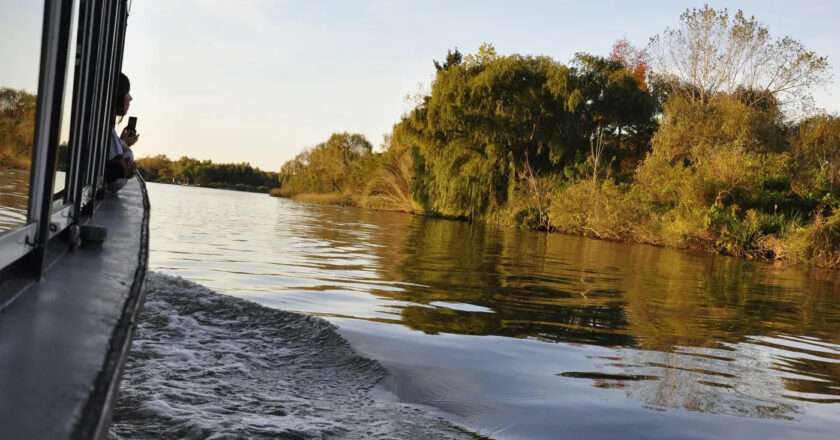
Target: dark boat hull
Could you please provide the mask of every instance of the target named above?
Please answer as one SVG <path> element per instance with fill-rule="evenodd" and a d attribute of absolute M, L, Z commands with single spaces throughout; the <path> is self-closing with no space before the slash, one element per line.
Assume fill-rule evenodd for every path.
<path fill-rule="evenodd" d="M 118 194 L 107 194 L 98 207 L 94 224 L 106 227 L 108 237 L 103 243 L 84 246 L 74 252 L 54 254 L 41 281 L 34 281 L 23 287 L 16 299 L 0 313 L 0 389 L 5 397 L 0 400 L 0 430 L 4 439 L 107 438 L 110 414 L 117 395 L 122 368 L 130 347 L 137 317 L 143 302 L 143 288 L 148 262 L 149 230 L 149 202 L 144 183 L 135 178 Z"/>

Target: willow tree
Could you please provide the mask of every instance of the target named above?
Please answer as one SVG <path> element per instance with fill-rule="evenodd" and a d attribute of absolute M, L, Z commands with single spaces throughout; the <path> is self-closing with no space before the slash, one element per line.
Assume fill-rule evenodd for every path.
<path fill-rule="evenodd" d="M 347 186 L 351 176 L 364 158 L 372 153 L 372 145 L 362 134 L 333 133 L 328 140 L 304 151 L 291 160 L 283 164 L 278 178 L 281 184 L 281 188 L 289 194 L 302 192 L 321 193 L 342 193 L 348 190 Z"/>
<path fill-rule="evenodd" d="M 417 139 L 414 161 L 416 178 L 419 183 L 414 192 L 415 197 L 426 209 L 449 215 L 464 216 L 480 216 L 492 209 L 503 206 L 513 191 L 517 173 L 527 161 L 537 171 L 548 171 L 586 145 L 581 134 L 576 128 L 574 115 L 568 111 L 572 94 L 569 68 L 547 57 L 499 56 L 490 45 L 484 45 L 477 54 L 462 58 L 448 55 L 446 63 L 436 63 L 438 70 L 429 96 L 401 122 Z"/>

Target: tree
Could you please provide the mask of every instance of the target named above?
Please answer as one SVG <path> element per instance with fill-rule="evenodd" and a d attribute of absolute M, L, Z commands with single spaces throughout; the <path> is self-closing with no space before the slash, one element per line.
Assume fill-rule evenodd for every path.
<path fill-rule="evenodd" d="M 314 149 L 310 157 L 310 166 L 317 175 L 312 177 L 321 182 L 322 192 L 343 192 L 349 176 L 356 163 L 364 156 L 372 152 L 372 144 L 362 134 L 350 134 L 346 132 L 332 134 L 327 142 L 320 144 Z M 324 191 L 324 186 L 328 187 L 329 191 Z"/>
<path fill-rule="evenodd" d="M 647 85 L 636 78 L 636 72 L 622 61 L 580 53 L 576 55 L 573 65 L 576 69 L 574 77 L 576 87 L 582 99 L 571 109 L 581 115 L 580 122 L 589 144 L 592 173 L 592 179 L 598 179 L 602 158 L 609 144 L 613 144 L 617 149 L 621 149 L 624 138 L 628 131 L 634 134 L 644 130 L 648 132 L 655 124 L 656 101 L 647 90 Z"/>
<path fill-rule="evenodd" d="M 279 174 L 280 183 L 283 190 L 286 194 L 291 194 L 303 192 L 322 193 L 342 193 L 350 190 L 349 185 L 353 173 L 364 158 L 370 155 L 372 151 L 372 145 L 362 134 L 333 133 L 328 140 L 302 152 L 292 160 L 284 163 Z"/>
<path fill-rule="evenodd" d="M 635 47 L 626 39 L 620 39 L 614 44 L 610 55 L 610 59 L 619 62 L 632 72 L 635 79 L 638 84 L 640 89 L 644 90 L 648 90 L 647 75 L 650 69 L 648 62 L 647 50 L 641 50 Z"/>
<path fill-rule="evenodd" d="M 795 155 L 804 159 L 819 169 L 828 186 L 829 192 L 840 186 L 840 117 L 822 114 L 804 120 L 799 123 L 792 136 L 792 149 Z"/>
<path fill-rule="evenodd" d="M 725 205 L 736 204 L 745 208 L 754 207 L 772 211 L 774 205 L 783 206 L 785 194 L 775 190 L 789 190 L 786 177 L 788 173 L 786 154 L 775 152 L 773 146 L 783 136 L 778 125 L 779 112 L 773 107 L 766 109 L 751 107 L 737 95 L 724 95 L 712 96 L 708 102 L 694 101 L 684 96 L 672 96 L 665 104 L 660 126 L 652 140 L 652 151 L 638 168 L 635 182 L 638 188 L 643 189 L 653 201 L 663 206 L 687 206 L 704 209 L 714 204 Z"/>
<path fill-rule="evenodd" d="M 747 18 L 740 10 L 731 18 L 727 9 L 715 10 L 707 5 L 700 9 L 686 10 L 681 16 L 681 25 L 675 29 L 667 28 L 662 34 L 651 38 L 649 50 L 655 61 L 654 68 L 664 83 L 669 84 L 669 93 L 682 95 L 692 100 L 705 101 L 718 94 L 732 94 L 739 90 L 753 90 L 774 96 L 782 108 L 789 109 L 797 105 L 809 105 L 812 101 L 811 88 L 824 84 L 828 77 L 829 66 L 826 58 L 806 49 L 800 42 L 789 37 L 773 39 L 767 27 L 752 17 Z M 747 102 L 749 107 L 760 103 Z"/>
<path fill-rule="evenodd" d="M 479 65 L 490 62 L 497 58 L 498 54 L 495 48 L 492 44 L 484 42 L 479 48 L 476 54 L 469 54 L 464 58 L 464 62 L 468 65 Z"/>
<path fill-rule="evenodd" d="M 446 70 L 454 66 L 460 65 L 462 61 L 462 55 L 456 47 L 454 51 L 448 51 L 443 65 L 436 60 L 433 61 L 435 67 L 437 71 L 441 71 Z"/>
<path fill-rule="evenodd" d="M 437 71 L 430 95 L 399 124 L 399 129 L 409 133 L 417 149 L 411 149 L 415 180 L 413 187 L 414 197 L 425 209 L 449 215 L 470 217 L 483 215 L 492 207 L 502 207 L 515 187 L 516 177 L 527 157 L 536 171 L 549 168 L 575 155 L 574 151 L 583 147 L 584 143 L 576 130 L 575 117 L 567 109 L 571 92 L 570 69 L 547 57 L 498 56 L 491 45 L 485 43 L 476 55 L 469 55 L 465 61 Z"/>
<path fill-rule="evenodd" d="M 25 91 L 8 88 L 0 88 L 0 167 L 9 167 L 23 169 L 29 169 L 34 139 L 35 119 L 37 100 L 36 96 Z"/>

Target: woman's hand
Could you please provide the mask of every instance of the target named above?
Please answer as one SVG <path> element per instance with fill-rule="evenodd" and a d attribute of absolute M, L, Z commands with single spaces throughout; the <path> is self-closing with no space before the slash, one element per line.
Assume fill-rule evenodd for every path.
<path fill-rule="evenodd" d="M 139 133 L 126 127 L 122 131 L 120 138 L 125 145 L 130 148 L 136 143 L 139 138 Z"/>

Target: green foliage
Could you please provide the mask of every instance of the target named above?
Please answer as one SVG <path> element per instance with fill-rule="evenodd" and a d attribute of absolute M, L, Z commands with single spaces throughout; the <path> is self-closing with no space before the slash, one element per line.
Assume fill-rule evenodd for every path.
<path fill-rule="evenodd" d="M 814 221 L 808 226 L 799 228 L 792 233 L 786 244 L 789 250 L 791 259 L 795 261 L 812 263 L 823 266 L 836 268 L 840 267 L 840 210 L 836 210 L 833 214 L 826 216 L 821 212 L 816 215 Z"/>
<path fill-rule="evenodd" d="M 527 163 L 537 174 L 553 172 L 589 151 L 594 136 L 601 147 L 638 149 L 648 141 L 636 134 L 650 132 L 657 103 L 622 62 L 584 54 L 578 55 L 575 66 L 569 67 L 544 56 L 498 55 L 492 45 L 484 44 L 475 55 L 468 55 L 462 62 L 446 64 L 446 68 L 439 68 L 429 96 L 394 129 L 412 134 L 416 181 L 413 187 L 414 198 L 424 209 L 446 215 L 465 217 L 484 217 L 503 208 L 516 188 L 519 176 Z M 600 148 L 590 165 L 598 164 L 605 148 Z"/>
<path fill-rule="evenodd" d="M 454 51 L 448 51 L 445 60 L 442 64 L 435 60 L 434 63 L 435 68 L 439 71 L 448 69 L 451 67 L 461 64 L 462 60 L 463 60 L 462 55 L 456 48 Z"/>
<path fill-rule="evenodd" d="M 597 237 L 603 239 L 625 241 L 655 242 L 649 230 L 653 221 L 653 213 L 649 211 L 650 206 L 639 200 L 639 194 L 634 192 L 626 185 L 618 185 L 610 179 L 600 182 L 587 179 L 566 186 L 560 189 L 554 197 L 550 208 L 551 226 L 556 230 L 563 232 Z"/>
<path fill-rule="evenodd" d="M 709 206 L 715 202 L 744 204 L 767 210 L 786 202 L 784 192 L 788 186 L 789 163 L 787 155 L 775 152 L 768 146 L 783 142 L 782 132 L 777 128 L 778 116 L 776 109 L 760 110 L 748 107 L 736 97 L 718 96 L 708 102 L 693 102 L 677 96 L 666 102 L 662 122 L 652 141 L 653 150 L 637 170 L 636 182 L 658 202 L 665 205 L 684 204 L 695 206 Z"/>
<path fill-rule="evenodd" d="M 367 161 L 371 155 L 372 145 L 363 135 L 350 133 L 334 133 L 327 141 L 320 144 L 299 154 L 294 159 L 284 163 L 279 174 L 279 182 L 284 193 L 291 195 L 299 193 L 339 193 L 358 190 L 365 174 L 366 165 L 371 165 Z"/>
<path fill-rule="evenodd" d="M 575 59 L 576 70 L 575 81 L 582 99 L 574 109 L 580 113 L 579 123 L 589 139 L 590 163 L 593 177 L 598 178 L 604 155 L 610 145 L 616 150 L 630 150 L 637 156 L 646 150 L 648 143 L 647 139 L 639 134 L 651 134 L 651 128 L 656 125 L 653 116 L 657 108 L 657 101 L 626 64 L 620 61 L 586 54 L 578 54 Z"/>
<path fill-rule="evenodd" d="M 562 175 L 570 182 L 575 182 L 586 178 L 587 170 L 591 169 L 592 165 L 591 166 L 592 159 L 582 151 L 576 151 L 574 159 L 567 165 L 563 167 Z"/>
<path fill-rule="evenodd" d="M 480 216 L 504 204 L 517 171 L 528 155 L 536 168 L 545 168 L 551 163 L 550 156 L 560 158 L 567 147 L 560 125 L 569 117 L 561 100 L 555 99 L 560 86 L 552 90 L 550 83 L 563 83 L 569 69 L 544 57 L 537 58 L 516 56 L 502 57 L 479 54 L 464 63 L 439 71 L 428 100 L 401 123 L 416 134 L 418 151 L 423 156 L 428 185 L 424 190 L 430 203 L 428 209 L 446 215 L 471 217 Z"/>
<path fill-rule="evenodd" d="M 815 168 L 819 170 L 812 183 L 810 190 L 834 194 L 840 187 L 840 117 L 822 114 L 800 121 L 793 131 L 791 143 L 792 151 L 796 158 L 808 166 Z"/>
<path fill-rule="evenodd" d="M 37 97 L 23 90 L 18 90 L 7 88 L 0 88 L 0 168 L 6 168 L 29 169 L 34 138 Z"/>
<path fill-rule="evenodd" d="M 835 267 L 840 264 L 840 118 L 818 115 L 793 124 L 783 111 L 793 89 L 805 94 L 825 73 L 826 62 L 791 39 L 770 40 L 765 27 L 751 18 L 705 8 L 684 13 L 682 26 L 655 40 L 652 49 L 668 47 L 686 51 L 660 57 L 660 71 L 651 70 L 644 51 L 635 50 L 627 41 L 617 43 L 610 58 L 579 53 L 569 66 L 545 56 L 502 55 L 486 42 L 472 55 L 450 50 L 443 62 L 434 61 L 436 75 L 430 91 L 395 125 L 380 153 L 372 153 L 368 143 L 357 135 L 338 134 L 283 165 L 278 196 L 498 222 L 522 228 L 580 234 L 606 239 L 707 250 L 741 257 L 803 261 Z M 711 63 L 702 75 L 681 77 L 697 60 L 676 67 L 667 63 L 687 61 L 673 58 L 690 50 Z M 721 53 L 736 57 L 765 55 L 778 49 L 778 57 L 762 66 L 727 65 Z M 773 65 L 790 88 L 756 87 L 764 78 L 746 79 L 745 74 L 763 75 Z M 693 46 L 696 42 L 724 44 Z"/>

